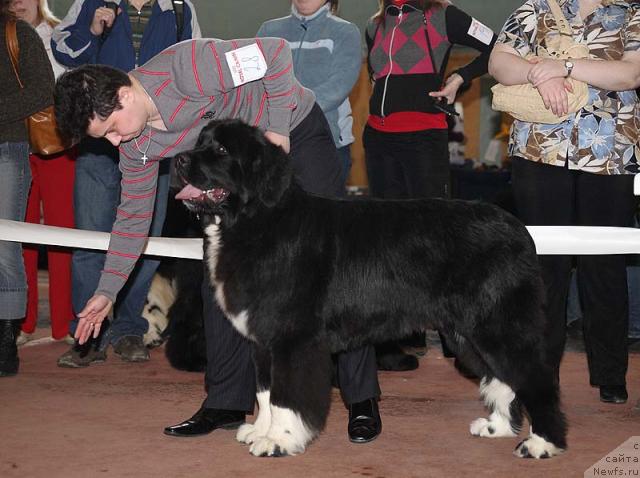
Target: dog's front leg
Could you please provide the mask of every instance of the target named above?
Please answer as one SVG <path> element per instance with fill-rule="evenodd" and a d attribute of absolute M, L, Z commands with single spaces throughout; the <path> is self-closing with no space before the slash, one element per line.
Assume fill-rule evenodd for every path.
<path fill-rule="evenodd" d="M 279 344 L 272 349 L 272 358 L 270 400 L 271 420 L 270 426 L 265 436 L 255 439 L 250 449 L 251 453 L 257 456 L 282 456 L 299 454 L 305 451 L 306 447 L 319 433 L 324 426 L 330 405 L 331 375 L 331 361 L 329 352 L 324 344 L 315 339 L 306 341 L 299 339 Z"/>
<path fill-rule="evenodd" d="M 253 345 L 253 356 L 256 373 L 257 399 L 259 410 L 257 418 L 253 424 L 243 424 L 237 431 L 236 438 L 240 443 L 252 444 L 259 438 L 266 436 L 271 424 L 270 394 L 271 378 L 271 355 L 268 349 L 257 344 Z"/>

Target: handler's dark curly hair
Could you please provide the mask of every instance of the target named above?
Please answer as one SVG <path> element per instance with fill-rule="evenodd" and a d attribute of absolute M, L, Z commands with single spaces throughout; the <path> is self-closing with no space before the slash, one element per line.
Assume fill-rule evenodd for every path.
<path fill-rule="evenodd" d="M 54 92 L 54 105 L 57 123 L 61 134 L 77 142 L 86 137 L 90 120 L 97 116 L 101 119 L 105 119 L 115 111 L 122 108 L 119 99 L 118 90 L 124 86 L 131 86 L 132 82 L 127 73 L 115 68 L 104 65 L 84 65 L 66 72 L 57 80 Z"/>

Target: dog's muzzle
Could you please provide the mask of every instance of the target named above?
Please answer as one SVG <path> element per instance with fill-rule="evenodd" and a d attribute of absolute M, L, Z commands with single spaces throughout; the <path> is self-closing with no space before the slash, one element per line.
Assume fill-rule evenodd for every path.
<path fill-rule="evenodd" d="M 222 188 L 213 188 L 206 190 L 202 190 L 190 184 L 186 184 L 180 192 L 175 197 L 175 199 L 194 202 L 203 202 L 209 200 L 216 204 L 223 202 L 229 195 L 229 191 Z"/>

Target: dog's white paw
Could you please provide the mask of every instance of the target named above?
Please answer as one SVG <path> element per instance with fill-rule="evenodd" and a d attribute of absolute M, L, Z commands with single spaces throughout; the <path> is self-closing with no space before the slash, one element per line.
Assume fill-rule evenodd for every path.
<path fill-rule="evenodd" d="M 262 437 L 257 437 L 251 446 L 250 451 L 254 456 L 267 457 L 280 457 L 299 454 L 304 452 L 305 448 L 290 437 L 284 436 L 276 437 L 264 436 Z"/>
<path fill-rule="evenodd" d="M 250 444 L 254 443 L 258 438 L 266 436 L 268 429 L 261 429 L 256 422 L 256 424 L 244 424 L 240 426 L 237 432 L 236 436 L 236 440 L 241 443 Z"/>
<path fill-rule="evenodd" d="M 500 416 L 495 416 L 492 414 L 489 419 L 479 418 L 470 423 L 470 432 L 473 436 L 495 438 L 502 437 L 512 437 L 517 436 L 512 430 L 509 422 L 504 418 Z"/>
<path fill-rule="evenodd" d="M 540 436 L 533 433 L 530 436 L 519 444 L 514 451 L 514 455 L 515 455 L 521 458 L 530 458 L 541 459 L 550 458 L 564 452 L 564 449 L 556 447 L 554 444 L 546 440 Z"/>
<path fill-rule="evenodd" d="M 255 426 L 252 424 L 245 423 L 238 428 L 236 435 L 236 440 L 241 443 L 249 444 L 253 442 L 253 440 L 249 440 L 249 436 L 253 434 Z"/>

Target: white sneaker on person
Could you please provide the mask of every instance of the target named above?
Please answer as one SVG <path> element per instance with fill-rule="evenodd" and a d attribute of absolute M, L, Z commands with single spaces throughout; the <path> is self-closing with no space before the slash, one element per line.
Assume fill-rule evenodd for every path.
<path fill-rule="evenodd" d="M 24 331 L 20 331 L 20 333 L 16 340 L 16 344 L 17 346 L 21 346 L 34 339 L 34 334 L 25 333 Z"/>

